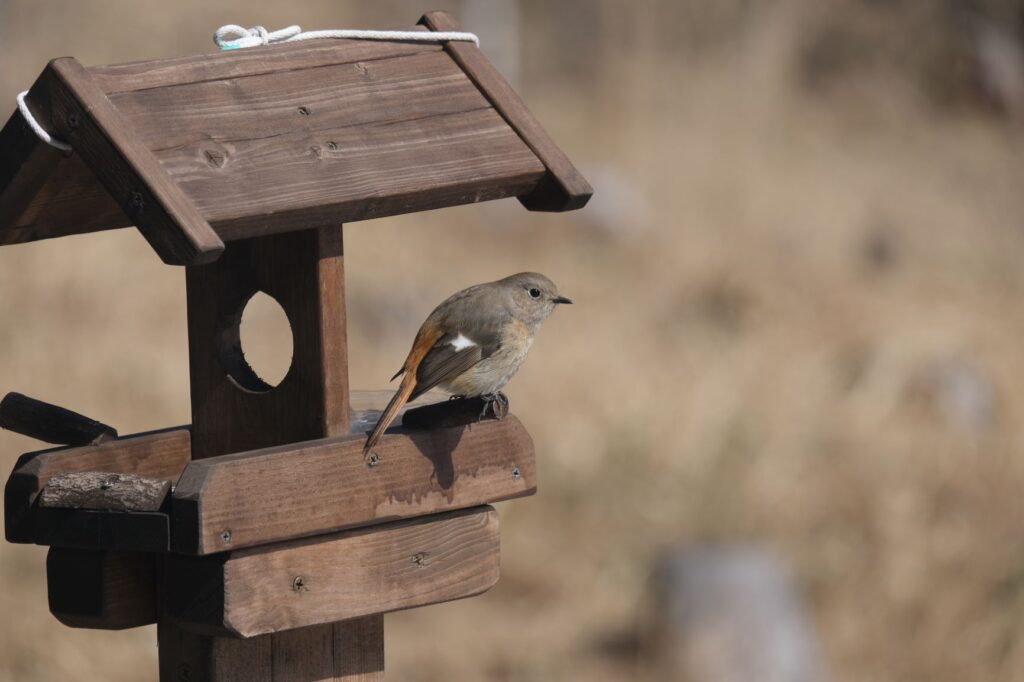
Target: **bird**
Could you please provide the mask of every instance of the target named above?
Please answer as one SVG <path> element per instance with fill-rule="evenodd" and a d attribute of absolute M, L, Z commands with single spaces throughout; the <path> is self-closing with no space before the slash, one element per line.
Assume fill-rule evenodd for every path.
<path fill-rule="evenodd" d="M 500 391 L 520 368 L 541 325 L 559 305 L 571 304 L 572 300 L 560 294 L 551 279 L 537 272 L 522 272 L 498 280 L 469 287 L 450 296 L 435 308 L 422 324 L 402 367 L 391 379 L 403 377 L 398 389 L 369 435 L 363 449 L 365 455 L 374 447 L 405 404 L 435 387 L 446 389 L 454 399 L 482 397 L 485 405 L 482 419 L 489 407 L 497 418 L 507 413 L 508 401 Z"/>

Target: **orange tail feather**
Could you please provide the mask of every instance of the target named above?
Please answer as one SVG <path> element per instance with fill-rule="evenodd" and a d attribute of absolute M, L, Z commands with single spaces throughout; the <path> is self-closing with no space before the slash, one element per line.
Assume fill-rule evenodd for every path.
<path fill-rule="evenodd" d="M 377 444 L 385 431 L 395 419 L 399 410 L 405 405 L 416 386 L 416 378 L 414 373 L 406 372 L 399 388 L 385 409 L 367 440 L 363 449 L 364 455 Z"/>

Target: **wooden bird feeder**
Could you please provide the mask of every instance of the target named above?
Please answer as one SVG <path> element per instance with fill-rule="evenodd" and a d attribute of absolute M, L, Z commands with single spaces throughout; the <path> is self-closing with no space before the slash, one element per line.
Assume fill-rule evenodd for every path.
<path fill-rule="evenodd" d="M 186 266 L 192 425 L 121 437 L 112 428 L 65 410 L 10 393 L 0 406 L 0 426 L 65 446 L 21 456 L 4 490 L 7 540 L 46 545 L 50 609 L 60 621 L 75 627 L 118 629 L 158 623 L 160 680 L 377 680 L 383 676 L 383 617 L 386 612 L 467 597 L 487 590 L 498 580 L 498 519 L 490 503 L 534 493 L 536 480 L 532 441 L 516 417 L 472 423 L 459 416 L 477 411 L 456 401 L 389 431 L 378 447 L 363 457 L 364 432 L 350 433 L 342 232 L 344 222 L 514 196 L 530 210 L 560 211 L 583 207 L 592 190 L 478 48 L 468 42 L 424 43 L 326 39 L 87 69 L 70 57 L 52 60 L 29 91 L 27 103 L 41 126 L 73 147 L 67 155 L 40 140 L 17 111 L 0 131 L 0 245 L 136 225 L 164 262 Z M 280 385 L 271 388 L 245 362 L 239 343 L 240 312 L 259 290 L 275 298 L 287 313 L 294 339 L 293 363 Z M 416 31 L 459 31 L 453 18 L 439 12 L 424 15 Z"/>

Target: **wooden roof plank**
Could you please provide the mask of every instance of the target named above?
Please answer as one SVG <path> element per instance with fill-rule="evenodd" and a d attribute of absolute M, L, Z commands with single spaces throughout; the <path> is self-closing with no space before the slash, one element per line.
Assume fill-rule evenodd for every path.
<path fill-rule="evenodd" d="M 323 39 L 295 42 L 156 60 L 151 60 L 114 65 L 88 67 L 103 91 L 110 94 L 191 83 L 249 77 L 262 74 L 295 71 L 327 65 L 356 63 L 399 56 L 443 51 L 441 44 L 385 41 Z M 427 30 L 426 27 L 416 27 L 408 30 Z"/>
<path fill-rule="evenodd" d="M 479 87 L 512 128 L 517 132 L 547 168 L 548 174 L 534 190 L 519 197 L 522 204 L 529 210 L 550 211 L 565 211 L 581 208 L 587 203 L 593 192 L 592 188 L 539 123 L 519 96 L 478 47 L 470 42 L 453 41 L 445 44 L 445 49 Z M 461 24 L 445 11 L 435 11 L 424 15 L 420 22 L 435 31 L 462 31 Z"/>
<path fill-rule="evenodd" d="M 211 142 L 219 144 L 369 124 L 383 124 L 445 114 L 458 113 L 491 106 L 458 66 L 444 52 L 430 52 L 360 63 L 320 66 L 297 72 L 289 71 L 235 78 L 225 81 L 207 81 L 110 95 L 110 99 L 120 114 L 131 122 L 141 142 L 154 151 Z"/>
<path fill-rule="evenodd" d="M 372 124 L 321 131 L 293 133 L 220 145 L 208 142 L 156 152 L 165 168 L 226 241 L 307 227 L 317 227 L 511 196 L 533 188 L 544 174 L 543 166 L 493 109 L 489 108 L 386 124 Z M 218 154 L 218 163 L 209 163 L 209 154 Z"/>
<path fill-rule="evenodd" d="M 172 264 L 194 265 L 212 261 L 224 250 L 223 242 L 165 171 L 150 151 L 139 143 L 129 122 L 118 114 L 109 100 L 84 68 L 74 58 L 61 58 L 51 61 L 37 85 L 43 84 L 46 93 L 33 91 L 35 101 L 47 101 L 54 134 L 73 146 L 110 194 L 136 223 L 143 234 L 165 262 Z"/>

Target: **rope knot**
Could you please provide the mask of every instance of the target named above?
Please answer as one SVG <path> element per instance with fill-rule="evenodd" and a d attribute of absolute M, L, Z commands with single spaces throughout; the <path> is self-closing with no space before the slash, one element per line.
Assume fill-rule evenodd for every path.
<path fill-rule="evenodd" d="M 301 27 L 294 25 L 275 31 L 268 31 L 265 27 L 258 25 L 248 29 L 238 25 L 226 25 L 219 28 L 214 35 L 214 41 L 218 47 L 224 50 L 238 49 L 273 44 L 271 43 L 285 42 L 301 33 Z"/>

